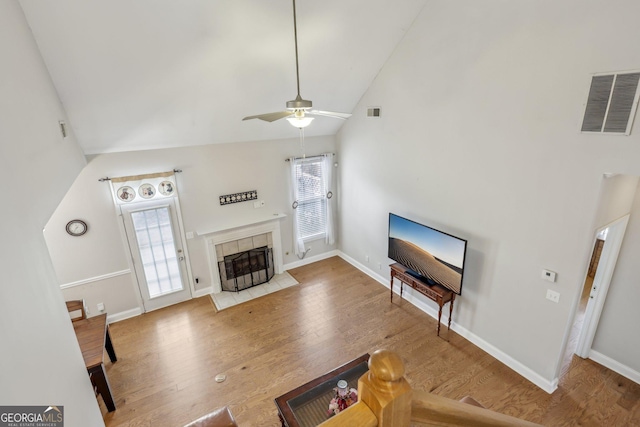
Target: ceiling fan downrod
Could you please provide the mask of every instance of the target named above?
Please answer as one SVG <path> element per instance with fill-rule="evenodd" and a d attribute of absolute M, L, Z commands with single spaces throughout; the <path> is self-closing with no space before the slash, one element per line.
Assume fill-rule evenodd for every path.
<path fill-rule="evenodd" d="M 300 93 L 299 65 L 298 49 L 297 32 L 296 1 L 292 0 L 293 6 L 294 30 L 295 53 L 296 71 L 297 93 L 295 100 L 287 101 L 287 109 L 292 109 L 296 110 L 299 109 L 312 108 L 312 101 L 302 99 Z"/>

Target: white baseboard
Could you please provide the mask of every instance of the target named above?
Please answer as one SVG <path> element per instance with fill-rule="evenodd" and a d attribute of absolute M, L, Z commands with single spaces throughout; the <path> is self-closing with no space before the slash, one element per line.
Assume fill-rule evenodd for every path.
<path fill-rule="evenodd" d="M 588 358 L 619 374 L 639 384 L 640 384 L 640 372 L 636 371 L 633 369 L 605 355 L 594 350 L 591 350 Z"/>
<path fill-rule="evenodd" d="M 557 377 L 550 381 L 515 359 L 458 324 L 452 321 L 451 325 L 451 329 L 501 362 L 540 388 L 550 394 L 554 392 L 557 388 L 559 379 Z M 420 296 L 411 288 L 405 287 L 403 294 L 403 298 L 430 316 L 437 320 L 438 316 L 438 310 L 431 306 L 426 297 Z M 338 255 L 364 273 L 368 275 L 389 289 L 390 284 L 389 280 L 342 252 Z M 442 313 L 442 322 L 445 326 L 449 321 L 448 308 Z M 394 293 L 399 294 L 399 285 L 394 284 Z"/>
<path fill-rule="evenodd" d="M 142 314 L 142 310 L 138 307 L 139 308 L 136 308 L 117 313 L 111 315 L 107 315 L 107 319 L 108 323 L 113 323 L 130 318 L 141 315 Z"/>
<path fill-rule="evenodd" d="M 338 255 L 343 259 L 361 271 L 380 283 L 388 288 L 389 286 L 389 280 L 372 270 L 367 267 L 363 264 L 346 254 L 338 250 Z"/>
<path fill-rule="evenodd" d="M 193 298 L 198 298 L 204 296 L 209 295 L 213 293 L 213 287 L 211 286 L 198 290 L 194 291 L 194 292 L 192 295 Z"/>
<path fill-rule="evenodd" d="M 286 271 L 290 269 L 296 268 L 322 260 L 335 256 L 339 256 L 340 252 L 337 250 L 331 250 L 333 251 L 326 252 L 310 257 L 305 257 L 304 259 L 283 265 L 283 270 Z"/>

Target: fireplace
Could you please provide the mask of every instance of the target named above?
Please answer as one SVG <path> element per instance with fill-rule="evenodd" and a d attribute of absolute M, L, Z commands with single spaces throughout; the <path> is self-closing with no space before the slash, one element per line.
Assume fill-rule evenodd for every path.
<path fill-rule="evenodd" d="M 221 263 L 228 256 L 260 248 L 267 247 L 269 251 L 265 262 L 272 272 L 267 272 L 268 277 L 283 273 L 280 227 L 280 220 L 286 216 L 278 213 L 272 218 L 243 225 L 223 228 L 205 233 L 201 232 L 197 234 L 205 236 L 207 243 L 207 250 L 213 293 L 219 293 L 223 291 L 223 283 L 231 279 L 220 277 L 227 272 L 227 267 L 220 268 Z M 253 286 L 262 279 L 259 272 L 253 283 L 250 277 L 245 277 L 243 282 L 239 280 L 238 290 Z M 225 287 L 230 290 L 235 291 L 235 283 Z"/>
<path fill-rule="evenodd" d="M 274 275 L 274 271 L 273 252 L 271 248 L 264 246 L 225 256 L 218 264 L 221 282 L 222 291 L 233 291 L 237 292 L 269 281 Z"/>

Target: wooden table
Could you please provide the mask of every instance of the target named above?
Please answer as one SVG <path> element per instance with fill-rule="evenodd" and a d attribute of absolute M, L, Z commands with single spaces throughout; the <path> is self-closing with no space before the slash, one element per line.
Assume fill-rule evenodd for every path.
<path fill-rule="evenodd" d="M 436 284 L 430 285 L 423 281 L 409 274 L 407 268 L 398 263 L 390 265 L 391 283 L 390 282 L 391 295 L 391 303 L 393 300 L 393 281 L 396 277 L 400 282 L 400 297 L 402 300 L 403 286 L 405 283 L 423 295 L 436 302 L 439 306 L 437 332 L 438 337 L 439 335 L 442 311 L 443 305 L 450 301 L 450 311 L 448 323 L 448 331 L 450 328 L 452 317 L 453 306 L 456 294 L 450 290 Z"/>
<path fill-rule="evenodd" d="M 109 412 L 115 411 L 116 408 L 104 365 L 104 349 L 106 349 L 111 362 L 116 362 L 117 358 L 111 340 L 108 325 L 106 319 L 106 313 L 97 316 L 73 322 L 73 325 L 87 370 L 98 392 L 102 397 Z"/>
<path fill-rule="evenodd" d="M 307 427 L 316 426 L 329 418 L 327 413 L 330 400 L 334 397 L 333 388 L 337 386 L 337 381 L 344 378 L 348 383 L 348 388 L 357 388 L 358 379 L 368 371 L 369 354 L 365 354 L 297 388 L 286 393 L 275 400 L 282 427 Z"/>

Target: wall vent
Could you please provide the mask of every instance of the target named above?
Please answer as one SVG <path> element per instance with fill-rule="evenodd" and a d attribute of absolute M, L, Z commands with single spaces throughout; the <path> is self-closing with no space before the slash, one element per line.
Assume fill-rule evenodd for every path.
<path fill-rule="evenodd" d="M 381 108 L 379 107 L 368 107 L 367 112 L 367 117 L 379 118 L 381 113 Z"/>
<path fill-rule="evenodd" d="M 601 75 L 593 75 L 581 129 L 582 132 L 597 133 L 605 133 L 629 135 L 631 131 L 639 96 L 639 88 L 640 72 L 621 73 Z"/>

